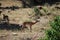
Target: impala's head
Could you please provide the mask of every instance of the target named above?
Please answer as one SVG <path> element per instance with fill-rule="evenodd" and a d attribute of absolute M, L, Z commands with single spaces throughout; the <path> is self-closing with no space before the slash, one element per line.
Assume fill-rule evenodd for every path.
<path fill-rule="evenodd" d="M 36 22 L 39 22 L 39 20 L 36 20 Z"/>
<path fill-rule="evenodd" d="M 33 24 L 37 23 L 38 21 L 39 23 L 39 20 L 35 20 L 34 22 L 33 20 Z"/>
<path fill-rule="evenodd" d="M 39 20 L 36 20 L 36 22 L 39 22 Z"/>

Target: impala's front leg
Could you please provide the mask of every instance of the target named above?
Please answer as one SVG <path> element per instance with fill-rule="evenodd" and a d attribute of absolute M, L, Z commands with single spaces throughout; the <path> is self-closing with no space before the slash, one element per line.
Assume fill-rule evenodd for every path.
<path fill-rule="evenodd" d="M 32 26 L 30 26 L 30 32 L 32 32 Z"/>

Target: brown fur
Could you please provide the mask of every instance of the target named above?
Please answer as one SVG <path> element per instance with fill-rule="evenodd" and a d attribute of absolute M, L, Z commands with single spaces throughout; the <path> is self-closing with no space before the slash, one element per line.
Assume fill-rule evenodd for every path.
<path fill-rule="evenodd" d="M 23 28 L 28 26 L 25 25 L 29 25 L 30 31 L 32 30 L 32 25 L 36 24 L 36 23 L 40 21 L 36 21 L 34 22 L 24 22 L 23 24 Z"/>

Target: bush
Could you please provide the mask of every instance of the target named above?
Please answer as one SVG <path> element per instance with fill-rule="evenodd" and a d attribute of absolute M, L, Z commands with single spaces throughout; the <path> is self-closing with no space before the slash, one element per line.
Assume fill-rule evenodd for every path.
<path fill-rule="evenodd" d="M 50 23 L 51 29 L 47 30 L 46 33 L 46 37 L 42 40 L 60 40 L 60 16 L 56 16 L 56 18 L 51 22 Z"/>
<path fill-rule="evenodd" d="M 52 28 L 58 32 L 60 32 L 60 16 L 56 16 L 56 19 L 55 17 L 54 21 L 51 22 L 50 25 Z"/>
<path fill-rule="evenodd" d="M 36 13 L 32 16 L 36 17 L 33 19 L 40 19 L 40 16 L 42 16 L 42 14 L 39 9 L 40 8 L 34 7 L 34 12 Z"/>
<path fill-rule="evenodd" d="M 35 15 L 36 16 L 42 16 L 41 12 L 40 11 L 37 7 L 34 7 Z"/>
<path fill-rule="evenodd" d="M 60 40 L 60 16 L 55 16 L 57 17 L 53 20 L 55 21 L 50 22 L 51 30 L 47 30 L 46 34 L 48 38 L 48 40 Z"/>

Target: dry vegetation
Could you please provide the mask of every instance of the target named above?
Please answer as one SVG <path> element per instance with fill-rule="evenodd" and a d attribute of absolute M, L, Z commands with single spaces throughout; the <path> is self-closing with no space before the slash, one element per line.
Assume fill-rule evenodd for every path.
<path fill-rule="evenodd" d="M 54 19 L 55 16 L 60 15 L 60 9 L 55 8 L 56 6 L 59 6 L 60 7 L 60 5 L 56 5 L 55 3 L 54 5 L 50 6 L 49 5 L 47 6 L 47 5 L 42 6 L 44 8 L 39 11 L 43 14 L 43 16 L 40 16 L 40 19 L 39 20 L 40 22 L 36 23 L 35 25 L 32 26 L 32 32 L 29 32 L 29 30 L 28 29 L 26 29 L 21 32 L 21 30 L 14 30 L 13 32 L 12 30 L 6 30 L 5 28 L 4 30 L 0 30 L 0 40 L 29 40 L 32 39 L 32 40 L 38 40 L 39 38 L 44 37 L 46 35 L 44 33 L 45 30 L 50 28 L 49 21 L 52 21 Z M 5 14 L 9 16 L 9 19 L 10 20 L 9 23 L 12 23 L 12 24 L 18 24 L 21 25 L 22 23 L 26 21 L 34 21 L 35 17 L 32 17 L 35 13 L 33 8 L 20 8 L 20 9 L 17 9 L 13 11 L 12 10 L 7 10 L 6 8 L 5 10 L 0 10 L 0 11 L 2 11 L 2 14 L 0 15 L 0 19 L 2 19 L 3 16 L 2 16 L 2 14 Z M 8 5 L 11 6 L 11 5 L 16 5 L 18 6 L 21 7 L 21 6 L 19 6 L 20 5 L 20 2 L 17 2 L 15 1 L 15 2 L 10 3 L 9 1 L 7 1 L 5 2 L 5 1 L 3 1 L 2 2 L 0 1 L 0 3 L 4 3 L 2 4 L 3 7 L 8 6 Z M 50 15 L 47 15 L 48 13 L 50 13 Z M 5 4 L 5 3 L 7 3 Z M 12 3 L 14 3 L 12 4 Z M 15 2 L 16 2 L 16 3 Z M 11 5 L 10 4 L 11 4 Z"/>

